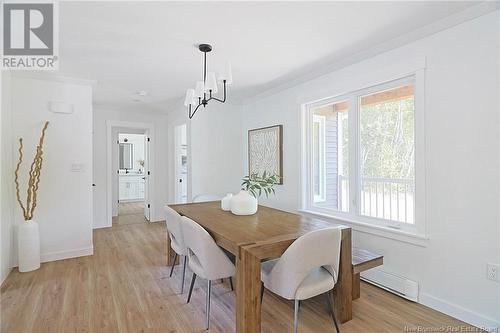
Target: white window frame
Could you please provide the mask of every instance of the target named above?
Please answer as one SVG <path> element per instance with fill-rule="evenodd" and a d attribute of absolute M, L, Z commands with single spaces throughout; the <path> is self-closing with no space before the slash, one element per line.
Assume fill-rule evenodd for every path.
<path fill-rule="evenodd" d="M 401 76 L 397 79 L 376 84 L 341 95 L 320 100 L 302 105 L 302 154 L 303 158 L 302 165 L 302 180 L 303 190 L 301 211 L 340 220 L 356 225 L 358 230 L 368 231 L 379 230 L 385 236 L 392 234 L 400 234 L 427 240 L 425 217 L 425 161 L 424 156 L 425 146 L 424 123 L 424 69 L 418 70 Z M 413 224 L 366 216 L 361 215 L 360 197 L 361 193 L 360 130 L 359 97 L 373 93 L 399 87 L 410 83 L 414 85 L 415 110 L 414 114 L 415 174 L 414 220 Z M 349 104 L 348 114 L 349 134 L 349 212 L 344 212 L 315 206 L 311 196 L 312 185 L 311 160 L 311 120 L 312 110 L 321 106 L 347 100 Z"/>
<path fill-rule="evenodd" d="M 313 115 L 313 124 L 318 122 L 319 134 L 318 132 L 319 146 L 319 196 L 314 193 L 314 202 L 318 203 L 319 202 L 326 202 L 326 172 L 325 149 L 325 125 L 326 117 L 318 115 Z"/>
<path fill-rule="evenodd" d="M 307 156 L 306 161 L 306 175 L 304 180 L 303 178 L 303 184 L 307 184 L 306 187 L 303 199 L 303 207 L 308 207 L 305 209 L 312 211 L 317 211 L 323 213 L 328 213 L 334 210 L 316 206 L 313 204 L 321 202 L 319 201 L 315 201 L 314 190 L 314 185 L 312 181 L 313 177 L 312 149 L 308 149 L 312 146 L 312 132 L 314 117 L 313 110 L 321 106 L 336 104 L 347 100 L 347 95 L 342 95 L 336 97 L 323 100 L 305 105 L 305 112 L 303 115 L 303 132 L 305 135 L 305 145 L 303 148 L 303 152 Z M 325 194 L 326 192 L 326 175 L 325 177 Z M 338 213 L 345 214 L 340 212 Z M 326 164 L 325 169 L 326 171 Z"/>

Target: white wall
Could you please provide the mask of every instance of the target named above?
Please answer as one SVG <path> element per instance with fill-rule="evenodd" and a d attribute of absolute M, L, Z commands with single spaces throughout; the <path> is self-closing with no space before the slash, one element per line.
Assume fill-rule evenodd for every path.
<path fill-rule="evenodd" d="M 107 198 L 106 193 L 107 179 L 113 175 L 107 175 L 106 156 L 107 145 L 106 141 L 107 121 L 145 123 L 150 123 L 154 125 L 154 150 L 153 160 L 155 173 L 154 178 L 154 182 L 151 182 L 151 190 L 154 194 L 154 202 L 151 202 L 151 221 L 160 221 L 164 219 L 163 207 L 167 201 L 168 186 L 167 179 L 168 166 L 167 163 L 167 116 L 156 112 L 141 110 L 133 112 L 95 108 L 94 112 L 93 131 L 93 151 L 94 163 L 93 167 L 94 175 L 93 183 L 95 184 L 93 201 L 94 203 L 94 213 L 93 222 L 94 228 L 105 227 L 110 226 L 107 220 Z M 116 192 L 115 197 L 117 197 L 117 192 L 118 186 L 113 186 Z"/>
<path fill-rule="evenodd" d="M 240 165 L 246 151 L 244 138 L 240 135 L 243 106 L 235 104 L 211 102 L 206 108 L 201 108 L 190 121 L 187 117 L 187 111 L 186 107 L 181 107 L 170 113 L 168 122 L 171 134 L 169 138 L 169 156 L 174 156 L 174 147 L 173 128 L 177 125 L 184 122 L 188 123 L 188 158 L 191 186 L 191 197 L 188 192 L 188 200 L 199 194 L 211 194 L 223 196 L 227 193 L 234 193 L 239 192 L 243 171 Z M 174 186 L 169 186 L 169 202 L 175 202 Z M 175 181 L 174 166 L 172 157 L 170 168 L 171 172 L 168 177 Z"/>
<path fill-rule="evenodd" d="M 22 198 L 25 198 L 27 169 L 32 159 L 45 120 L 50 121 L 44 145 L 44 159 L 38 195 L 38 203 L 34 217 L 40 224 L 41 261 L 48 261 L 93 254 L 91 219 L 92 205 L 91 192 L 92 155 L 91 150 L 92 98 L 92 89 L 88 82 L 69 80 L 48 80 L 13 77 L 11 81 L 10 90 L 2 90 L 3 98 L 11 100 L 11 108 L 2 108 L 2 229 L 10 235 L 4 237 L 12 239 L 13 226 L 23 221 L 22 213 L 15 199 L 15 193 L 12 185 L 14 168 L 17 161 L 18 138 L 22 136 L 24 145 L 24 159 L 20 173 Z M 58 101 L 73 104 L 74 114 L 59 114 L 48 112 L 48 101 Z M 17 261 L 15 243 L 11 241 L 11 262 L 14 266 Z M 70 171 L 73 164 L 78 164 L 83 167 L 80 172 Z M 2 255 L 5 260 L 8 255 L 2 247 Z"/>
<path fill-rule="evenodd" d="M 0 239 L 1 245 L 0 268 L 0 284 L 4 281 L 11 269 L 12 265 L 11 261 L 13 238 L 13 231 L 12 227 L 13 215 L 13 184 L 11 170 L 12 172 L 12 116 L 10 104 L 11 102 L 11 77 L 9 72 L 5 71 L 0 71 L 1 81 L 0 79 L 1 89 L 1 112 L 0 116 L 1 128 L 1 137 L 0 135 L 1 149 L 0 156 L 2 156 L 0 168 L 1 172 L 1 177 L 0 208 L 1 212 L 0 219 Z"/>

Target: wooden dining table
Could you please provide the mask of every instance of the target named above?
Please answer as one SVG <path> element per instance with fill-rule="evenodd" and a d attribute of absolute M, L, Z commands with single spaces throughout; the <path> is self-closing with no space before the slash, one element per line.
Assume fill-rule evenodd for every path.
<path fill-rule="evenodd" d="M 261 303 L 260 299 L 261 279 L 261 262 L 266 260 L 280 257 L 292 242 L 307 232 L 337 225 L 326 221 L 259 205 L 257 214 L 246 216 L 238 216 L 221 209 L 219 201 L 209 202 L 168 205 L 181 215 L 189 218 L 195 221 L 207 230 L 219 246 L 235 255 L 236 259 L 236 333 L 261 333 Z M 338 280 L 331 296 L 338 321 L 345 322 L 352 319 L 352 251 L 351 228 L 341 225 L 342 231 L 340 265 Z M 167 237 L 167 255 L 168 265 L 175 264 L 172 258 L 169 237 Z"/>

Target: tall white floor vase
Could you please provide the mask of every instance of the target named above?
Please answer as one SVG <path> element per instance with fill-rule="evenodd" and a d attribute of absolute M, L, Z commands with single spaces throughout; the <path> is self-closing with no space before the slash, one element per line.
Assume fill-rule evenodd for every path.
<path fill-rule="evenodd" d="M 17 239 L 18 237 L 18 264 L 20 272 L 27 272 L 35 270 L 40 267 L 40 248 L 39 227 L 38 222 L 32 220 L 21 222 L 18 226 Z"/>

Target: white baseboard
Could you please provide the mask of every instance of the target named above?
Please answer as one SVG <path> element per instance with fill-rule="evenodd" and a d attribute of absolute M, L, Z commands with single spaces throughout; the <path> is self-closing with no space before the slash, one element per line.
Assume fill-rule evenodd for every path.
<path fill-rule="evenodd" d="M 73 258 L 85 256 L 93 255 L 93 246 L 87 248 L 68 250 L 66 251 L 52 252 L 41 254 L 41 262 L 48 262 L 60 260 Z"/>
<path fill-rule="evenodd" d="M 105 228 L 109 228 L 113 226 L 111 225 L 106 225 L 102 224 L 104 225 L 95 225 L 93 226 L 93 230 Z"/>
<path fill-rule="evenodd" d="M 53 252 L 43 253 L 40 255 L 41 263 L 50 262 L 60 260 L 75 258 L 85 256 L 93 255 L 93 246 L 85 248 L 79 249 L 74 249 L 70 250 Z M 18 262 L 16 257 L 13 263 L 13 267 L 18 267 Z"/>
<path fill-rule="evenodd" d="M 1 286 L 12 270 L 12 268 L 9 268 L 5 275 L 0 277 L 0 286 Z"/>
<path fill-rule="evenodd" d="M 500 322 L 464 308 L 460 306 L 435 297 L 430 295 L 426 293 L 420 293 L 418 302 L 428 307 L 458 319 L 469 324 L 490 332 L 500 332 Z"/>

